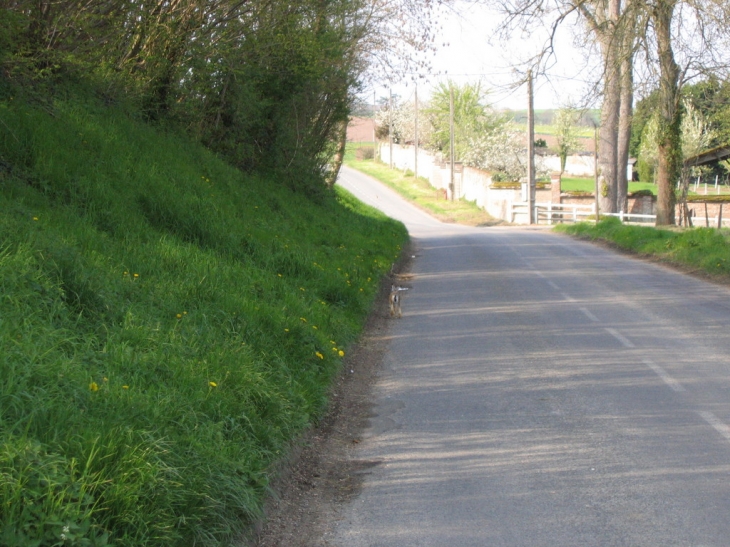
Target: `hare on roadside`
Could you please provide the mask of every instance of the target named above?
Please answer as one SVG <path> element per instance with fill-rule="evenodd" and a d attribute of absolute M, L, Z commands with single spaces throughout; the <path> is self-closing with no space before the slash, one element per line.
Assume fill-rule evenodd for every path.
<path fill-rule="evenodd" d="M 399 293 L 402 291 L 408 290 L 407 288 L 403 288 L 392 284 L 389 296 L 390 315 L 400 318 L 402 317 L 401 298 Z"/>

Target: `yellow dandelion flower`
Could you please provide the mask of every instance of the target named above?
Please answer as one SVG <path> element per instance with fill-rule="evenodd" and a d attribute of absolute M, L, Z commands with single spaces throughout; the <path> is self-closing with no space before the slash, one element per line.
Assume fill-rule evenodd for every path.
<path fill-rule="evenodd" d="M 34 221 L 38 221 L 38 217 L 34 216 L 33 219 Z"/>
<path fill-rule="evenodd" d="M 284 329 L 285 332 L 289 332 L 289 329 L 287 328 Z"/>
<path fill-rule="evenodd" d="M 217 383 L 212 381 L 210 381 L 209 384 L 209 386 L 214 388 L 217 387 Z"/>
<path fill-rule="evenodd" d="M 138 273 L 134 273 L 133 276 L 135 279 L 139 277 L 139 274 Z"/>
<path fill-rule="evenodd" d="M 315 330 L 316 330 L 319 328 L 315 325 L 314 325 L 311 327 Z"/>
<path fill-rule="evenodd" d="M 324 357 L 322 353 L 318 352 L 315 353 L 315 354 L 318 358 L 323 359 L 324 359 Z"/>
<path fill-rule="evenodd" d="M 104 383 L 108 382 L 108 378 L 106 377 L 104 377 L 103 380 L 103 382 L 106 382 Z"/>
<path fill-rule="evenodd" d="M 99 387 L 97 383 L 92 381 L 89 385 L 89 389 L 93 392 L 95 392 L 99 390 Z"/>
<path fill-rule="evenodd" d="M 182 314 L 178 313 L 177 315 L 176 313 L 176 318 L 179 319 L 183 318 L 182 317 Z"/>
<path fill-rule="evenodd" d="M 129 388 L 129 386 L 128 385 L 124 385 L 123 384 L 122 389 L 128 390 Z"/>
<path fill-rule="evenodd" d="M 345 353 L 344 351 L 340 350 L 339 349 L 338 354 L 340 357 L 344 357 Z"/>
<path fill-rule="evenodd" d="M 300 320 L 305 323 L 307 322 L 306 318 L 302 317 L 300 317 Z"/>

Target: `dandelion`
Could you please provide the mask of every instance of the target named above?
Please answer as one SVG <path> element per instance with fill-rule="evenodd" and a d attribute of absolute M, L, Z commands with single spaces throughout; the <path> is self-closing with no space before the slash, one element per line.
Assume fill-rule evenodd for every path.
<path fill-rule="evenodd" d="M 34 216 L 33 219 L 34 221 L 38 221 L 39 220 L 38 217 Z"/>
<path fill-rule="evenodd" d="M 210 387 L 215 388 L 217 387 L 217 383 L 213 381 L 210 381 L 209 384 Z"/>
<path fill-rule="evenodd" d="M 122 389 L 127 390 L 129 389 L 129 386 L 128 385 L 124 385 L 123 384 Z"/>
<path fill-rule="evenodd" d="M 92 381 L 89 385 L 89 389 L 93 392 L 95 392 L 99 390 L 99 387 L 97 383 Z"/>
<path fill-rule="evenodd" d="M 177 315 L 176 313 L 176 318 L 179 319 L 183 318 L 182 317 L 182 314 L 178 313 Z"/>
<path fill-rule="evenodd" d="M 307 322 L 306 318 L 302 317 L 300 317 L 300 320 L 305 323 Z"/>
<path fill-rule="evenodd" d="M 315 330 L 316 330 L 319 328 L 315 325 L 314 325 L 311 327 Z"/>
<path fill-rule="evenodd" d="M 278 273 L 277 276 L 281 278 L 282 276 L 282 274 Z"/>
<path fill-rule="evenodd" d="M 344 357 L 345 353 L 343 350 L 339 350 L 338 353 L 339 357 Z"/>
<path fill-rule="evenodd" d="M 318 352 L 315 353 L 316 356 L 321 359 L 325 359 L 324 358 L 323 354 L 318 351 Z"/>
<path fill-rule="evenodd" d="M 106 377 L 104 377 L 103 380 L 103 382 L 107 383 L 108 382 L 108 378 Z"/>
<path fill-rule="evenodd" d="M 134 273 L 133 276 L 136 280 L 139 276 L 139 274 L 138 273 Z"/>
<path fill-rule="evenodd" d="M 288 333 L 289 332 L 289 328 L 285 328 L 284 331 Z"/>

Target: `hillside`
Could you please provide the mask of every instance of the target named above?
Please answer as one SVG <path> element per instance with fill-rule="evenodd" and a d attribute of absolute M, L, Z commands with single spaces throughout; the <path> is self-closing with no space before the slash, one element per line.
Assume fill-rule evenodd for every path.
<path fill-rule="evenodd" d="M 403 226 L 365 207 L 341 190 L 319 191 L 270 174 L 244 174 L 172 128 L 142 123 L 133 112 L 90 93 L 61 88 L 49 93 L 0 86 L 0 378 L 0 544 L 7 546 L 85 545 L 152 546 L 225 545 L 242 532 L 261 510 L 272 465 L 284 455 L 290 442 L 325 410 L 329 385 L 361 328 L 382 276 L 388 272 L 407 236 Z"/>

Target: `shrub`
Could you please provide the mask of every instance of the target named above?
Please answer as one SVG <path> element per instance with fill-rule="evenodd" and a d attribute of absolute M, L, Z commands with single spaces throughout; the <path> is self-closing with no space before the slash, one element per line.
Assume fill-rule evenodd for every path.
<path fill-rule="evenodd" d="M 361 161 L 364 160 L 369 160 L 374 159 L 375 155 L 375 151 L 374 147 L 360 147 L 356 149 L 355 154 L 356 159 Z"/>

